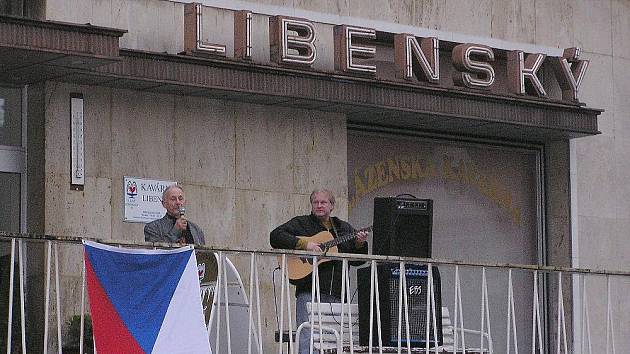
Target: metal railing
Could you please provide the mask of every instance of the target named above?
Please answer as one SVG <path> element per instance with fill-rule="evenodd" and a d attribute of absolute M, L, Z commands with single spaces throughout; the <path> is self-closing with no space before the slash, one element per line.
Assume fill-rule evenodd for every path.
<path fill-rule="evenodd" d="M 282 338 L 286 331 L 291 342 L 298 324 L 294 322 L 294 302 L 288 277 L 287 258 L 298 256 L 312 261 L 312 302 L 315 310 L 307 327 L 311 335 L 310 349 L 326 347 L 322 311 L 325 304 L 319 299 L 317 262 L 323 258 L 339 261 L 342 267 L 342 299 L 332 347 L 351 353 L 367 352 L 478 353 L 630 353 L 630 345 L 627 341 L 619 343 L 615 339 L 630 337 L 626 312 L 630 307 L 630 272 L 526 265 L 461 262 L 450 260 L 346 254 L 315 255 L 303 251 L 230 249 L 199 246 L 195 251 L 200 254 L 213 252 L 217 260 L 217 278 L 210 292 L 212 300 L 208 331 L 214 353 L 297 353 L 296 344 L 273 340 L 274 331 Z M 54 352 L 62 353 L 63 333 L 68 332 L 67 319 L 77 307 L 80 315 L 79 352 L 84 353 L 86 301 L 84 259 L 65 259 L 73 256 L 60 255 L 60 250 L 80 247 L 80 238 L 0 233 L 0 242 L 9 248 L 8 293 L 6 313 L 6 352 L 32 353 L 33 337 L 39 338 L 42 353 Z M 427 283 L 422 332 L 423 344 L 413 343 L 415 319 L 411 319 L 409 281 L 406 269 L 412 264 L 426 267 Z M 348 261 L 364 261 L 370 278 L 369 293 L 363 297 L 369 299 L 368 327 L 359 325 L 360 337 L 368 338 L 362 347 L 355 338 L 357 314 L 349 310 L 357 287 Z M 60 269 L 60 261 L 80 264 L 80 296 L 62 296 Z M 29 264 L 43 263 L 44 294 L 25 293 L 27 279 L 34 278 L 32 270 L 26 270 L 25 249 L 34 244 L 43 245 L 43 253 L 29 252 Z M 397 306 L 391 306 L 390 313 L 382 313 L 378 265 L 389 264 L 392 271 L 388 279 L 397 284 L 397 293 L 390 297 Z M 24 303 L 41 296 L 44 300 L 43 314 L 27 316 Z M 177 245 L 103 241 L 108 244 L 122 247 L 169 248 Z M 390 324 L 390 338 L 383 339 L 383 316 L 399 319 Z M 43 324 L 43 333 L 34 332 L 27 335 L 28 322 Z M 440 267 L 442 288 L 435 286 L 433 267 Z M 450 339 L 434 346 L 440 327 Z M 19 296 L 19 328 L 15 322 L 14 297 Z M 279 284 L 261 271 L 274 273 L 280 271 Z M 451 315 L 439 316 L 442 308 Z M 233 298 L 237 292 L 245 302 Z"/>

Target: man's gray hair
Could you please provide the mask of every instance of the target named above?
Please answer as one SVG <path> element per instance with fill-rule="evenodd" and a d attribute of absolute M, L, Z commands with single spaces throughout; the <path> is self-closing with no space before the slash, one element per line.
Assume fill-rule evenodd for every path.
<path fill-rule="evenodd" d="M 311 192 L 309 199 L 312 204 L 314 196 L 314 195 L 318 193 L 324 193 L 327 195 L 328 199 L 333 206 L 335 203 L 335 198 L 333 194 L 330 190 L 326 189 L 316 189 Z"/>
<path fill-rule="evenodd" d="M 164 190 L 162 194 L 162 201 L 164 201 L 169 190 L 176 188 L 183 192 L 184 192 L 183 188 L 179 185 L 177 184 L 173 184 L 164 189 Z"/>

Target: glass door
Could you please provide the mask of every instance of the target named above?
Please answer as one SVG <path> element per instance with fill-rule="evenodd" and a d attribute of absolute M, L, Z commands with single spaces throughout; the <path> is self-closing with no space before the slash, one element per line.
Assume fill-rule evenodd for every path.
<path fill-rule="evenodd" d="M 0 192 L 0 231 L 15 232 L 26 232 L 24 199 L 26 182 L 25 151 L 25 132 L 24 101 L 25 89 L 20 88 L 0 87 Z"/>

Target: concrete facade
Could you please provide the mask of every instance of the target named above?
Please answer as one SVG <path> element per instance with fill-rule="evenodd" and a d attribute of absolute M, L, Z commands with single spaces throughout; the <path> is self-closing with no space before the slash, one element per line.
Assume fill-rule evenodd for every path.
<path fill-rule="evenodd" d="M 181 96 L 52 82 L 33 88 L 28 120 L 43 121 L 45 146 L 32 149 L 41 153 L 42 181 L 28 191 L 42 189 L 41 207 L 31 207 L 44 234 L 132 241 L 143 241 L 142 225 L 122 222 L 122 176 L 130 176 L 179 181 L 186 190 L 190 217 L 204 229 L 208 246 L 268 249 L 268 231 L 291 216 L 308 211 L 308 193 L 317 186 L 327 186 L 337 194 L 337 216 L 347 217 L 347 131 L 345 115 L 311 110 L 248 104 L 190 96 Z M 521 44 L 552 51 L 579 45 L 591 64 L 580 90 L 580 100 L 590 107 L 605 109 L 598 122 L 602 134 L 552 145 L 548 165 L 558 158 L 558 169 L 549 173 L 569 174 L 550 181 L 547 193 L 556 201 L 570 193 L 568 201 L 554 203 L 548 215 L 563 218 L 570 212 L 571 231 L 559 226 L 548 231 L 571 238 L 571 245 L 563 244 L 560 253 L 570 248 L 573 267 L 627 270 L 630 265 L 630 247 L 626 241 L 630 224 L 630 187 L 626 182 L 630 173 L 630 2 L 625 0 L 433 0 L 429 1 L 291 0 L 233 1 L 198 0 L 204 5 L 204 27 L 211 29 L 206 40 L 227 44 L 227 57 L 233 56 L 231 11 L 209 7 L 253 9 L 255 26 L 265 28 L 270 14 L 293 15 L 327 23 L 318 25 L 318 59 L 315 70 L 333 71 L 332 30 L 333 23 L 359 23 L 418 27 L 444 38 L 466 39 L 500 47 Z M 177 54 L 183 50 L 183 3 L 161 0 L 96 0 L 86 1 L 46 0 L 45 20 L 85 23 L 128 30 L 119 43 L 122 48 Z M 83 192 L 70 191 L 69 158 L 68 95 L 80 91 L 85 97 L 86 184 Z M 80 273 L 78 253 L 73 250 L 61 255 L 65 291 L 76 292 Z M 269 32 L 254 32 L 253 61 L 269 61 Z M 601 348 L 606 318 L 597 317 L 593 337 Z M 612 299 L 619 315 L 630 312 L 630 302 L 621 298 Z M 589 285 L 594 299 L 601 295 L 602 283 Z M 630 330 L 630 318 L 619 318 L 622 334 Z M 275 264 L 263 264 L 260 274 L 270 274 Z M 64 307 L 65 317 L 77 313 L 79 309 Z M 624 342 L 617 352 L 630 350 Z M 262 292 L 270 297 L 271 285 Z M 550 245 L 551 261 L 556 250 Z M 270 320 L 272 312 L 263 315 Z"/>

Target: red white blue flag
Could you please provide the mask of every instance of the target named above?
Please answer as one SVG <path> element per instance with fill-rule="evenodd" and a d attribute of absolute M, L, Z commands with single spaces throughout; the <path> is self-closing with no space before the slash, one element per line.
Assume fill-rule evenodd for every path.
<path fill-rule="evenodd" d="M 96 352 L 100 354 L 115 353 L 193 353 L 198 354 L 211 353 L 201 302 L 199 281 L 197 271 L 196 257 L 191 246 L 173 250 L 147 250 L 118 248 L 84 240 L 84 257 L 90 306 L 92 317 L 94 341 Z"/>

